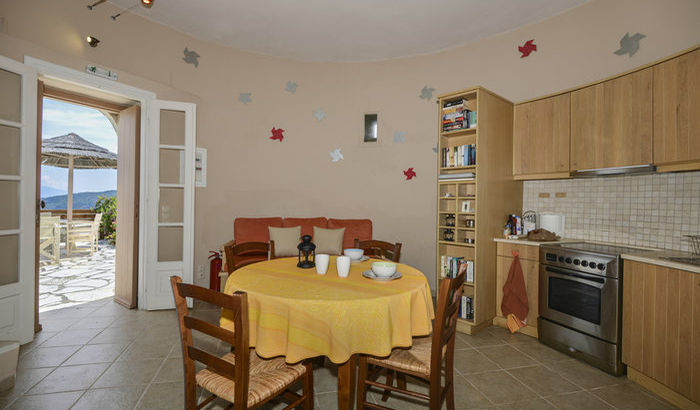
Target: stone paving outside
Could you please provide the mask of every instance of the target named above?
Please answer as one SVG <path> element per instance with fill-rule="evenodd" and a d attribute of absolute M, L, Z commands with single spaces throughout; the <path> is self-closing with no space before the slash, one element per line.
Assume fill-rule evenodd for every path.
<path fill-rule="evenodd" d="M 99 241 L 98 250 L 91 255 L 87 252 L 75 253 L 68 258 L 62 245 L 61 250 L 61 256 L 58 264 L 49 264 L 49 260 L 42 257 L 40 262 L 39 283 L 39 311 L 44 312 L 76 305 L 112 296 L 114 295 L 115 257 L 115 247 L 106 241 Z"/>

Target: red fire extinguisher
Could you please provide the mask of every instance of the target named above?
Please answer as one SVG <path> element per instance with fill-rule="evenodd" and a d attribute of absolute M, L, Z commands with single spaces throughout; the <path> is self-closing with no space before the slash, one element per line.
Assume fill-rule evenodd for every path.
<path fill-rule="evenodd" d="M 222 261 L 221 254 L 216 251 L 210 251 L 210 257 L 209 255 L 210 263 L 210 289 L 220 291 L 220 279 L 219 274 L 222 268 Z"/>

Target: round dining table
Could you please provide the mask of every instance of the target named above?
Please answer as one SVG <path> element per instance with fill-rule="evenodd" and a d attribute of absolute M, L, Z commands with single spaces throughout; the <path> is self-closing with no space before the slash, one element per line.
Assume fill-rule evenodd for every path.
<path fill-rule="evenodd" d="M 424 273 L 408 265 L 396 264 L 401 277 L 390 281 L 379 281 L 363 276 L 363 272 L 370 270 L 373 259 L 352 263 L 348 278 L 338 277 L 334 256 L 325 275 L 317 274 L 315 269 L 297 268 L 297 258 L 280 258 L 248 265 L 233 272 L 227 280 L 224 292 L 230 295 L 239 290 L 248 294 L 250 346 L 255 348 L 258 355 L 264 358 L 283 356 L 288 363 L 296 363 L 304 359 L 325 356 L 338 365 L 338 409 L 352 409 L 354 405 L 356 354 L 366 354 L 381 357 L 388 356 L 394 347 L 411 347 L 413 337 L 431 334 L 434 312 L 430 289 Z M 223 310 L 220 321 L 221 326 L 233 330 L 231 313 Z"/>

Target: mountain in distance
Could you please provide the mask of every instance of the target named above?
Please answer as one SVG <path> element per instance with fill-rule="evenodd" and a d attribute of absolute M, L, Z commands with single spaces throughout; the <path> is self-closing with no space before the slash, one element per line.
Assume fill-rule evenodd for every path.
<path fill-rule="evenodd" d="M 43 198 L 65 194 L 66 194 L 66 189 L 59 189 L 46 186 L 41 186 L 41 197 Z"/>
<path fill-rule="evenodd" d="M 97 200 L 101 196 L 109 197 L 112 196 L 116 196 L 117 190 L 107 190 L 109 191 L 95 192 L 82 192 L 73 194 L 73 209 L 93 209 Z M 47 197 L 42 197 L 42 199 L 45 203 L 45 210 L 51 210 L 66 209 L 67 203 L 67 195 L 58 195 Z"/>

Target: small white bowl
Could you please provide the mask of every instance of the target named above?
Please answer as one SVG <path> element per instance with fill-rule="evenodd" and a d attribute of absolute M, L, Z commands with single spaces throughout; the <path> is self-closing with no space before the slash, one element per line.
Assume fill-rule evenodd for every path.
<path fill-rule="evenodd" d="M 364 251 L 363 249 L 351 248 L 346 248 L 348 249 L 344 249 L 344 255 L 349 257 L 353 260 L 359 260 L 363 257 Z"/>
<path fill-rule="evenodd" d="M 379 277 L 389 277 L 395 274 L 396 270 L 396 264 L 391 262 L 373 262 L 371 265 L 372 272 Z"/>

